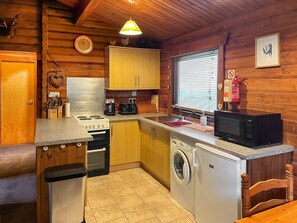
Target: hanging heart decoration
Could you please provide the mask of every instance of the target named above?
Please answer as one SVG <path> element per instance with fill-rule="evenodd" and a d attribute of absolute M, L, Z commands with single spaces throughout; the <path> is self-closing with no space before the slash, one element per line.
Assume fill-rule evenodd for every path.
<path fill-rule="evenodd" d="M 65 76 L 61 74 L 57 71 L 52 71 L 48 73 L 49 75 L 49 79 L 48 77 L 49 84 L 56 88 L 57 89 L 64 83 L 65 77 Z"/>

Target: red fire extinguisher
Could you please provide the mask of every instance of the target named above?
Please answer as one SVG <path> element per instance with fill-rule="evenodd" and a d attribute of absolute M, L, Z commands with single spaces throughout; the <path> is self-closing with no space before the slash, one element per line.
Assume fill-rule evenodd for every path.
<path fill-rule="evenodd" d="M 233 79 L 232 84 L 232 102 L 234 102 L 239 103 L 240 101 L 240 81 L 238 77 L 239 76 L 235 76 Z"/>

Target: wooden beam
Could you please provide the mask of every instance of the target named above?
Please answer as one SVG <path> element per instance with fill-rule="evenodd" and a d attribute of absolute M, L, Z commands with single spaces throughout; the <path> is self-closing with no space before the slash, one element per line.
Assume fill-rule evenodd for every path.
<path fill-rule="evenodd" d="M 74 10 L 75 20 L 75 25 L 80 26 L 86 19 L 94 10 L 98 5 L 100 2 L 100 0 L 79 0 Z"/>

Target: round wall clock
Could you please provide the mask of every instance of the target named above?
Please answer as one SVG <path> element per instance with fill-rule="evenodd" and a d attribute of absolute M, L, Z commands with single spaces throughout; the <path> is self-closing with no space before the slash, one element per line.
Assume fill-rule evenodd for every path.
<path fill-rule="evenodd" d="M 93 49 L 93 42 L 89 37 L 85 35 L 81 35 L 76 38 L 74 42 L 74 46 L 77 51 L 82 54 L 86 54 L 90 53 Z"/>

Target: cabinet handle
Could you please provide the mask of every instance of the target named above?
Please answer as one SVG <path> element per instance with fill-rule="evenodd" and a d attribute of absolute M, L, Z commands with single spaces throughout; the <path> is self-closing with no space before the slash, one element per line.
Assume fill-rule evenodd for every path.
<path fill-rule="evenodd" d="M 138 74 L 138 88 L 140 85 L 140 76 Z"/>
<path fill-rule="evenodd" d="M 33 99 L 29 99 L 31 100 L 28 100 L 27 104 L 29 105 L 33 105 Z"/>
<path fill-rule="evenodd" d="M 111 133 L 111 137 L 113 137 L 113 126 L 111 126 L 110 133 Z"/>
<path fill-rule="evenodd" d="M 65 145 L 60 145 L 60 148 L 63 149 L 65 148 Z"/>
<path fill-rule="evenodd" d="M 44 148 L 43 146 L 43 151 L 48 151 L 48 147 L 46 145 Z"/>
<path fill-rule="evenodd" d="M 77 143 L 77 147 L 81 147 L 82 145 L 82 143 Z"/>
<path fill-rule="evenodd" d="M 135 87 L 137 87 L 137 76 L 135 74 Z"/>

